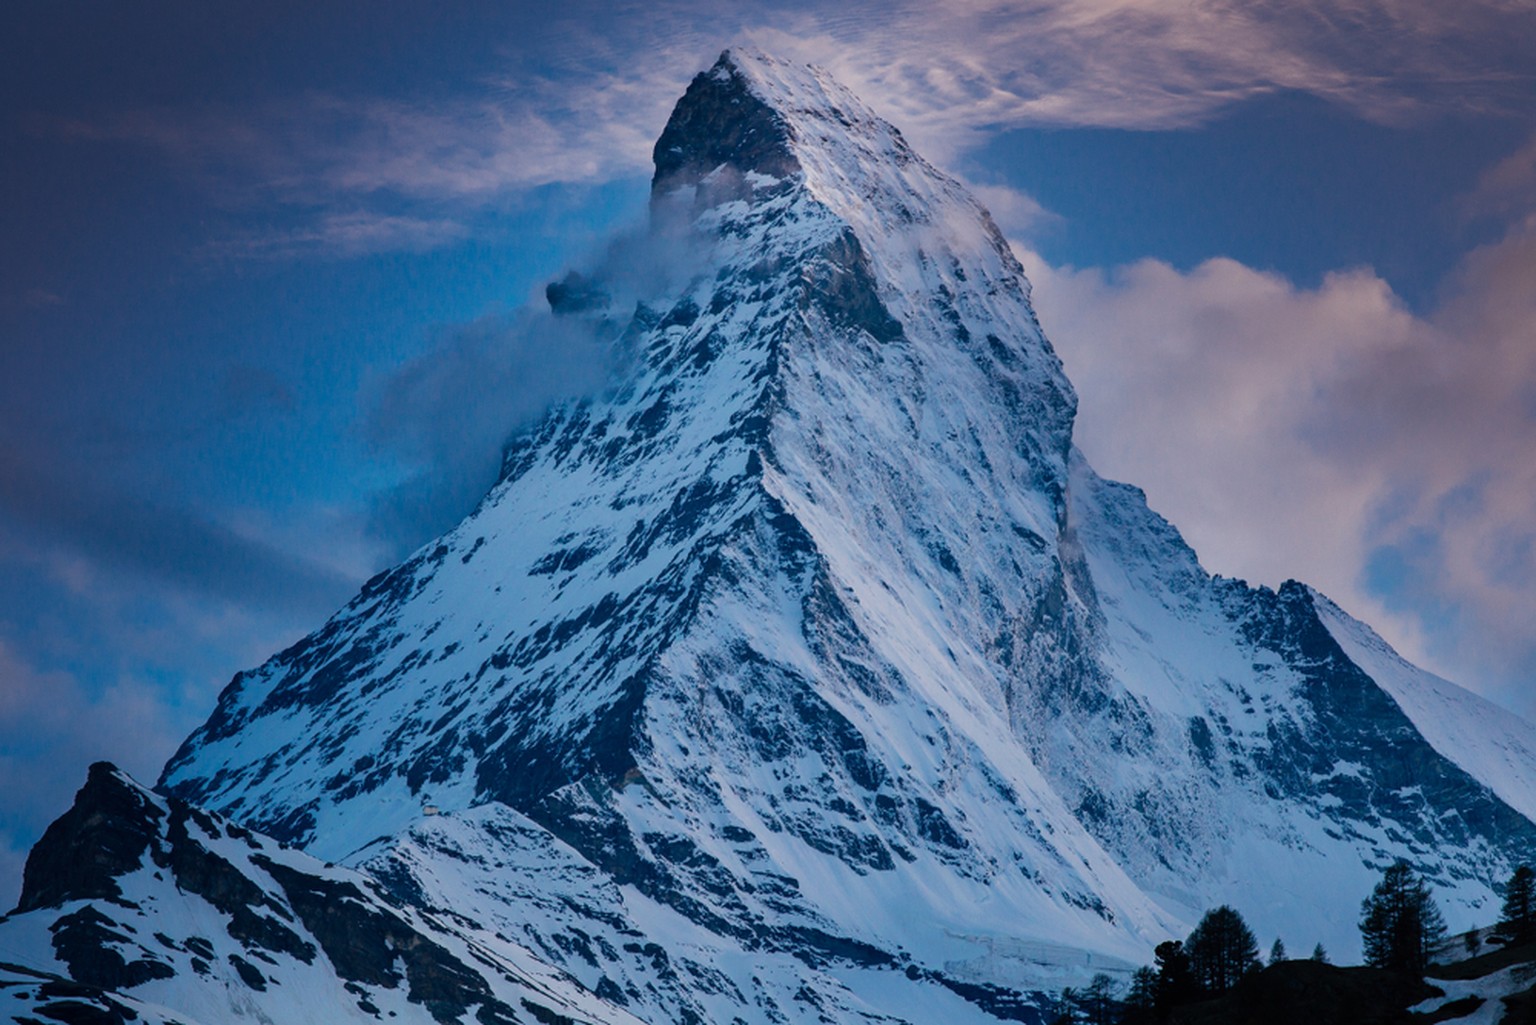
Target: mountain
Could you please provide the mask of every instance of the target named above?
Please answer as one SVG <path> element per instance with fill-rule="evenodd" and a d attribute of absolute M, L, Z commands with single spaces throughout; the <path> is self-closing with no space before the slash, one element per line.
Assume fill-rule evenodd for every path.
<path fill-rule="evenodd" d="M 1358 905 L 1385 864 L 1405 856 L 1431 879 L 1453 925 L 1495 913 L 1495 886 L 1536 844 L 1536 730 L 1410 665 L 1323 596 L 1293 581 L 1274 591 L 1212 576 L 1138 489 L 1100 479 L 1071 444 L 1076 397 L 1034 315 L 1023 270 L 984 209 L 825 72 L 736 49 L 691 83 L 657 144 L 645 267 L 608 264 L 550 285 L 550 310 L 568 325 L 609 339 L 626 371 L 608 394 L 557 408 L 508 444 L 501 480 L 462 524 L 373 581 L 317 632 L 229 684 L 210 719 L 175 753 L 152 796 L 114 775 L 115 785 L 161 811 L 229 823 L 304 851 L 224 858 L 322 960 L 262 968 L 231 913 L 197 927 L 224 952 L 218 982 L 175 963 L 176 982 L 116 980 L 192 1016 L 235 994 L 274 1020 L 295 1020 L 248 986 L 232 957 L 316 995 L 346 977 L 284 885 L 284 871 L 342 886 L 412 949 L 435 944 L 471 976 L 438 1021 L 497 1014 L 661 1023 L 1038 1021 L 1045 993 L 1102 971 L 1123 975 L 1217 903 L 1237 905 L 1262 936 L 1351 953 Z M 0 927 L 0 944 L 62 974 L 56 926 L 87 906 L 142 935 L 188 886 L 141 861 L 89 866 L 122 892 L 37 888 Z M 140 940 L 97 938 L 129 965 L 172 958 Z M 398 982 L 365 996 L 404 1015 L 415 1004 Z"/>
<path fill-rule="evenodd" d="M 397 1022 L 442 1023 L 470 1020 L 489 1025 L 536 1021 L 551 1025 L 638 1025 L 635 1018 L 591 995 L 512 941 L 487 933 L 461 911 L 402 902 L 378 879 L 325 863 L 174 799 L 157 796 L 104 762 L 93 767 L 71 810 L 53 824 L 28 857 L 19 905 L 4 923 L 4 952 L 29 952 L 26 966 L 0 962 L 0 990 L 9 990 L 11 1019 L 26 1022 L 22 1008 L 41 1019 L 68 1022 L 218 1023 L 243 1018 L 286 1023 Z"/>

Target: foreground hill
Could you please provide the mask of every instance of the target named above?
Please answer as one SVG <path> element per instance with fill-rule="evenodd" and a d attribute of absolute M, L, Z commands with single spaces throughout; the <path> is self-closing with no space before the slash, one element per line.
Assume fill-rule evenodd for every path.
<path fill-rule="evenodd" d="M 539 1022 L 549 1025 L 637 1025 L 635 1018 L 601 1001 L 527 951 L 477 924 L 472 911 L 427 907 L 402 900 L 377 879 L 322 862 L 176 800 L 155 795 L 106 763 L 96 764 L 70 811 L 54 823 L 29 856 L 19 906 L 0 923 L 0 962 L 25 952 L 27 964 L 0 964 L 0 1014 L 68 1022 L 178 1022 L 209 1025 L 247 1018 L 295 1025 L 386 1020 L 427 1025 L 465 1020 L 488 1025 Z"/>

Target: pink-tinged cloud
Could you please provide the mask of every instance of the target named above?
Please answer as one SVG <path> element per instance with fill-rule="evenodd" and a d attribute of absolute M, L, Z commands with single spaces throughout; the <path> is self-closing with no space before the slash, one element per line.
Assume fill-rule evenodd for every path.
<path fill-rule="evenodd" d="M 1516 683 L 1536 662 L 1536 500 L 1536 289 L 1536 231 L 1521 225 L 1501 242 L 1468 255 L 1433 313 L 1417 317 L 1368 269 L 1338 272 L 1312 290 L 1229 260 L 1211 260 L 1185 274 L 1151 259 L 1112 271 L 1056 268 L 1026 253 L 1041 317 L 1081 394 L 1077 440 L 1102 472 L 1144 486 L 1152 504 L 1186 532 L 1209 569 L 1273 585 L 1290 576 L 1308 581 L 1375 623 L 1410 655 L 1430 664 L 1469 666 L 1478 678 L 1460 680 L 1530 712 L 1536 697 Z M 1399 578 L 1391 590 L 1370 587 L 1368 568 L 1389 553 Z"/>
<path fill-rule="evenodd" d="M 1471 193 L 1463 199 L 1461 206 L 1466 216 L 1506 219 L 1536 210 L 1536 134 L 1525 145 L 1483 173 Z"/>
<path fill-rule="evenodd" d="M 310 223 L 297 227 L 254 232 L 216 240 L 207 247 L 206 254 L 213 258 L 260 259 L 289 259 L 309 256 L 347 258 L 394 252 L 428 252 L 465 240 L 471 233 L 468 225 L 449 218 L 424 218 L 359 210 L 350 212 L 324 214 Z"/>

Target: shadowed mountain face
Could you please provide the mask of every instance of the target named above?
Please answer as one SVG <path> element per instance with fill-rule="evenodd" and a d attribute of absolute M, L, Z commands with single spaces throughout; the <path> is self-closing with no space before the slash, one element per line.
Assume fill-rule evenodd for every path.
<path fill-rule="evenodd" d="M 1076 398 L 1034 316 L 1024 273 L 985 210 L 821 71 L 733 50 L 691 84 L 656 146 L 652 240 L 666 267 L 573 274 L 548 289 L 554 311 L 614 341 L 627 372 L 601 399 L 557 409 L 508 445 L 502 478 L 472 517 L 366 588 L 317 633 L 235 680 L 164 771 L 160 791 L 349 867 L 403 909 L 453 920 L 566 974 L 603 1004 L 651 1022 L 979 1022 L 1038 1018 L 1039 995 L 1100 971 L 1126 972 L 1215 903 L 1235 903 L 1262 934 L 1351 951 L 1354 909 L 1384 863 L 1406 856 L 1434 880 L 1451 916 L 1490 915 L 1500 880 L 1536 840 L 1536 733 L 1398 659 L 1372 632 L 1299 583 L 1273 591 L 1212 577 L 1136 489 L 1098 479 L 1070 444 Z M 34 920 L 78 884 L 72 870 L 37 882 L 19 920 Z M 112 846 L 82 873 L 103 900 L 126 864 Z"/>

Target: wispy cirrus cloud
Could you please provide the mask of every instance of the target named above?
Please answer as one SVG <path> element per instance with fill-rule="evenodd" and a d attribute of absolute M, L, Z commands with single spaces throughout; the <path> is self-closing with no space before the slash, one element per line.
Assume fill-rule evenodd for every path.
<path fill-rule="evenodd" d="M 284 259 L 308 256 L 348 258 L 386 252 L 426 252 L 456 243 L 470 236 L 471 228 L 461 221 L 450 218 L 428 218 L 361 210 L 342 213 L 326 213 L 311 222 L 294 227 L 267 229 L 219 238 L 209 243 L 205 252 L 215 257 Z"/>
<path fill-rule="evenodd" d="M 107 571 L 220 601 L 260 609 L 324 614 L 349 591 L 354 581 L 347 575 L 321 563 L 279 549 L 183 505 L 162 504 L 147 496 L 154 485 L 146 480 L 115 487 L 75 466 L 61 473 L 53 460 L 26 451 L 26 440 L 12 434 L 10 450 L 0 452 L 0 566 L 8 558 L 51 551 Z"/>
<path fill-rule="evenodd" d="M 614 10 L 597 19 L 582 5 L 550 13 L 536 38 L 506 43 L 507 72 L 462 81 L 450 95 L 431 98 L 310 93 L 239 109 L 213 106 L 140 109 L 58 127 L 76 138 L 140 142 L 209 180 L 289 203 L 351 206 L 384 198 L 480 209 L 541 185 L 606 181 L 648 171 L 650 147 L 682 85 L 726 43 L 743 39 L 787 56 L 823 64 L 915 138 L 922 150 L 945 166 L 1004 129 L 1045 125 L 1163 129 L 1198 124 L 1244 98 L 1285 90 L 1317 94 L 1370 119 L 1391 123 L 1453 110 L 1491 112 L 1523 109 L 1536 82 L 1527 56 L 1536 48 L 1536 8 L 1514 0 L 1470 0 L 1451 9 L 1427 0 L 1039 0 L 960 0 L 935 17 L 931 4 L 859 2 L 827 10 L 747 2 L 725 11 L 690 1 Z"/>
<path fill-rule="evenodd" d="M 928 5 L 899 4 L 825 23 L 816 15 L 748 33 L 763 45 L 825 64 L 944 162 L 1002 129 L 1027 126 L 1086 126 L 1164 130 L 1199 124 L 1235 102 L 1266 93 L 1294 91 L 1316 94 L 1377 122 L 1399 122 L 1450 111 L 1524 110 L 1536 80 L 1525 55 L 1536 42 L 1536 11 L 1525 5 L 1486 0 L 1452 11 L 1423 0 L 1256 0 L 1250 2 L 1166 0 L 969 0 L 947 5 L 937 19 Z"/>
<path fill-rule="evenodd" d="M 482 214 L 515 205 L 530 191 L 550 184 L 585 185 L 643 173 L 672 97 L 650 84 L 615 79 L 593 88 L 563 91 L 537 79 L 516 96 L 500 81 L 471 82 L 459 96 L 431 101 L 311 94 L 243 109 L 225 105 L 140 108 L 88 121 L 77 119 L 41 125 L 41 129 L 79 142 L 128 144 L 155 150 L 183 175 L 230 210 L 255 220 L 255 227 L 229 230 L 206 246 L 206 254 L 221 258 L 356 257 L 381 252 L 421 252 L 470 238 Z M 274 227 L 268 210 L 286 211 Z"/>
<path fill-rule="evenodd" d="M 68 120 L 43 128 L 80 141 L 137 143 L 155 149 L 206 185 L 227 191 L 230 199 L 248 203 L 265 198 L 306 204 L 373 196 L 478 206 L 504 200 L 509 193 L 556 182 L 579 183 L 604 180 L 646 165 L 652 135 L 666 118 L 663 96 L 635 97 L 635 84 L 613 81 L 558 100 L 551 84 L 537 80 L 519 96 L 495 82 L 467 83 L 464 95 L 435 102 L 312 94 L 242 109 L 226 106 L 139 108 L 92 121 Z M 650 107 L 650 116 L 637 118 L 637 109 Z"/>

